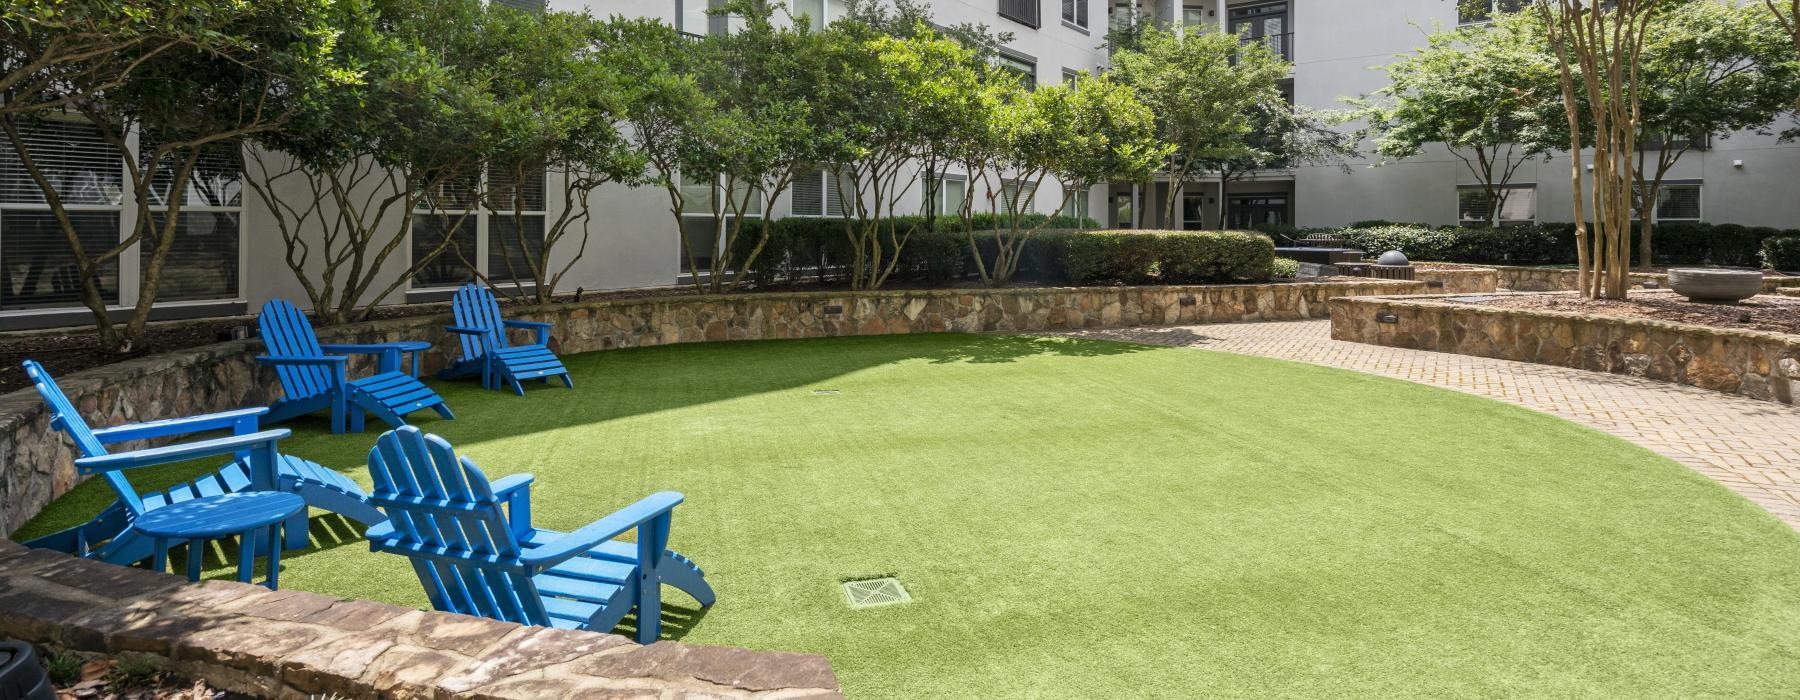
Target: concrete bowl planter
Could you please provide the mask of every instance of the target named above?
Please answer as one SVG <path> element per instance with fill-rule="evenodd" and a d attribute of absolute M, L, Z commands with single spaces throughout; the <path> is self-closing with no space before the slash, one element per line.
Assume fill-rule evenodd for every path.
<path fill-rule="evenodd" d="M 1669 287 L 1675 292 L 1697 302 L 1733 303 L 1755 296 L 1761 291 L 1764 275 L 1759 271 L 1700 269 L 1671 269 L 1668 273 Z"/>

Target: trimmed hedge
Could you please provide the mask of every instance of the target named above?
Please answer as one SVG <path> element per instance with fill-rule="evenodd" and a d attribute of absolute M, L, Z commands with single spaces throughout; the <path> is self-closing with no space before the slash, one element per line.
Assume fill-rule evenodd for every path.
<path fill-rule="evenodd" d="M 1492 228 L 1430 227 L 1411 225 L 1392 225 L 1344 228 L 1337 233 L 1372 256 L 1388 250 L 1400 250 L 1414 260 L 1488 264 L 1535 265 L 1575 263 L 1574 223 L 1556 223 Z M 1657 224 L 1653 230 L 1653 251 L 1656 265 L 1702 264 L 1751 268 L 1764 263 L 1764 241 L 1783 236 L 1800 236 L 1800 231 L 1724 224 L 1690 223 Z"/>
<path fill-rule="evenodd" d="M 1800 271 L 1800 235 L 1785 235 L 1768 238 L 1762 241 L 1761 260 L 1764 267 L 1784 271 Z"/>
<path fill-rule="evenodd" d="M 1065 271 L 1071 281 L 1078 283 L 1169 284 L 1268 280 L 1274 269 L 1274 243 L 1268 236 L 1249 232 L 1117 230 L 1083 233 L 1070 236 L 1066 242 Z"/>
<path fill-rule="evenodd" d="M 1268 236 L 1248 232 L 1186 231 L 1104 231 L 1071 229 L 1098 227 L 1093 221 L 1039 215 L 1027 221 L 1027 226 L 1048 220 L 1047 227 L 1032 237 L 1022 249 L 1016 279 L 1055 284 L 1075 283 L 1178 284 L 1243 280 L 1260 282 L 1274 273 L 1274 245 Z M 842 219 L 792 217 L 771 222 L 770 240 L 747 277 L 754 286 L 767 286 L 781 281 L 837 283 L 847 282 L 845 262 L 850 254 Z M 899 217 L 895 223 L 902 228 L 919 226 L 903 247 L 890 282 L 935 286 L 978 275 L 967 239 L 956 220 L 939 219 L 940 231 L 926 230 L 922 217 Z M 996 253 L 992 237 L 982 234 L 993 226 L 993 217 L 977 216 L 976 247 L 990 267 Z M 736 247 L 737 260 L 749 252 L 760 229 L 748 228 Z"/>

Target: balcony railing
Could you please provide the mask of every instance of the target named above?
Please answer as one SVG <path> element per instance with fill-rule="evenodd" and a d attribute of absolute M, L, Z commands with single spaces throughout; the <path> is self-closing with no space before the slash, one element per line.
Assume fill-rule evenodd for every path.
<path fill-rule="evenodd" d="M 1292 62 L 1292 44 L 1293 32 L 1270 35 L 1259 37 L 1244 37 L 1241 41 L 1241 45 L 1249 45 L 1255 43 L 1261 43 L 1273 53 L 1285 61 Z"/>
<path fill-rule="evenodd" d="M 998 14 L 1035 28 L 1041 27 L 1040 8 L 1040 0 L 998 0 Z"/>

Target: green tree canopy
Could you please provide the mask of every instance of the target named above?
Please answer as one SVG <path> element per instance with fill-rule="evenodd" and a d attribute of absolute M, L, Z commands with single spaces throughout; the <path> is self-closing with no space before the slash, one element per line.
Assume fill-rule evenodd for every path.
<path fill-rule="evenodd" d="M 1186 182 L 1209 163 L 1240 156 L 1251 150 L 1245 139 L 1253 127 L 1251 115 L 1256 106 L 1280 97 L 1277 82 L 1286 77 L 1292 67 L 1260 42 L 1242 43 L 1237 35 L 1208 32 L 1181 35 L 1150 27 L 1135 42 L 1139 48 L 1118 50 L 1113 59 L 1115 78 L 1132 88 L 1140 101 L 1155 114 L 1157 137 L 1170 151 L 1162 169 L 1170 184 L 1164 221 L 1174 221 Z"/>

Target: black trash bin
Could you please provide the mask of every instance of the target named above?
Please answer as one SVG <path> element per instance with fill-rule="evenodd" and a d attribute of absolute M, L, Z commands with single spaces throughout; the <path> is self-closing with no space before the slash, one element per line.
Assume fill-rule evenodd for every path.
<path fill-rule="evenodd" d="M 31 645 L 21 642 L 6 640 L 0 642 L 0 700 L 55 700 L 56 695 L 45 669 Z"/>

